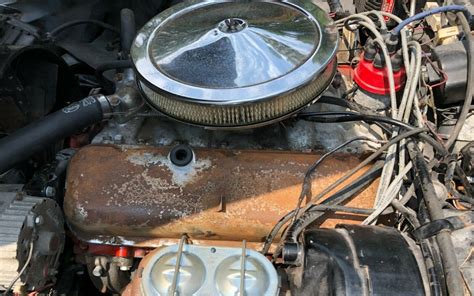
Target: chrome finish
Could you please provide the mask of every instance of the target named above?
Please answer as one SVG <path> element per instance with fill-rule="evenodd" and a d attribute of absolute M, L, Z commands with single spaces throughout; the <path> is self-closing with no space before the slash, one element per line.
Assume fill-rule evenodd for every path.
<path fill-rule="evenodd" d="M 203 246 L 184 244 L 168 246 L 153 254 L 144 267 L 141 278 L 141 285 L 143 289 L 143 294 L 148 296 L 155 295 L 214 295 L 233 296 L 238 295 L 257 296 L 277 296 L 279 288 L 279 283 L 277 273 L 270 261 L 260 253 L 245 247 L 241 248 L 234 248 Z M 176 261 L 181 255 L 181 264 L 179 270 L 179 276 L 175 274 Z M 177 278 L 176 289 L 171 289 L 173 278 Z M 242 267 L 246 276 L 242 278 Z M 241 258 L 244 253 L 246 255 L 245 259 Z M 240 290 L 243 285 L 244 290 Z"/>
<path fill-rule="evenodd" d="M 104 118 L 107 119 L 111 117 L 112 115 L 112 108 L 109 100 L 106 96 L 100 95 L 99 94 L 96 98 L 100 104 L 103 114 Z"/>
<path fill-rule="evenodd" d="M 183 250 L 183 247 L 186 240 L 186 236 L 182 236 L 179 243 L 174 273 L 173 276 L 172 284 L 171 286 L 169 295 L 175 295 L 176 291 L 179 273 L 181 262 Z"/>
<path fill-rule="evenodd" d="M 337 47 L 337 33 L 331 20 L 324 11 L 310 1 L 297 0 L 289 1 L 197 1 L 193 0 L 176 5 L 160 14 L 144 26 L 137 36 L 131 50 L 131 54 L 144 94 L 159 111 L 187 122 L 209 126 L 234 126 L 254 124 L 275 119 L 302 108 L 315 99 L 327 86 L 332 79 L 335 69 L 333 62 Z M 260 106 L 261 111 L 269 114 L 263 115 L 247 114 L 259 112 L 248 108 L 252 104 L 266 102 L 288 96 L 290 103 L 280 102 L 274 106 Z M 191 110 L 199 105 L 205 108 L 222 107 L 235 108 L 216 113 L 212 110 L 199 110 L 197 115 Z M 207 116 L 223 117 L 223 113 L 233 117 L 209 122 L 202 119 Z M 295 93 L 305 86 L 305 100 L 294 100 Z M 326 72 L 324 84 L 317 79 Z M 316 82 L 318 87 L 309 87 Z M 178 106 L 180 102 L 188 105 Z"/>
<path fill-rule="evenodd" d="M 240 286 L 239 293 L 240 291 L 240 296 L 244 296 L 245 294 L 245 276 L 246 278 L 245 272 L 246 254 L 246 242 L 247 241 L 243 240 L 242 249 L 241 261 L 240 280 Z"/>

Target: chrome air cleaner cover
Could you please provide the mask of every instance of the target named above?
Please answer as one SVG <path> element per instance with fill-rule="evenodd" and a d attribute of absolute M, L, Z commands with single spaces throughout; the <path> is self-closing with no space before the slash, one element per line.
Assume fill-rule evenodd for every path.
<path fill-rule="evenodd" d="M 315 101 L 332 81 L 336 70 L 335 54 L 337 47 L 337 31 L 328 15 L 311 1 L 300 0 L 286 1 L 186 1 L 171 8 L 158 15 L 146 24 L 137 35 L 131 51 L 141 90 L 152 106 L 166 115 L 185 122 L 209 127 L 226 128 L 261 125 L 285 117 Z"/>

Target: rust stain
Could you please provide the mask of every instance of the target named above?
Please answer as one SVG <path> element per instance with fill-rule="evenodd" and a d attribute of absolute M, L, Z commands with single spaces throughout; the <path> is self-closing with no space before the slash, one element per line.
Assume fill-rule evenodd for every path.
<path fill-rule="evenodd" d="M 88 241 L 98 237 L 105 243 L 120 236 L 126 244 L 156 247 L 158 241 L 174 240 L 186 232 L 192 240 L 205 241 L 239 242 L 244 239 L 255 244 L 260 244 L 276 222 L 295 207 L 304 175 L 309 165 L 319 158 L 320 154 L 267 151 L 230 151 L 207 149 L 196 149 L 194 162 L 185 167 L 176 167 L 168 160 L 169 147 L 137 147 L 89 146 L 80 150 L 72 160 L 69 167 L 64 208 L 70 226 L 79 238 Z M 312 191 L 315 195 L 359 163 L 359 158 L 349 155 L 339 155 L 324 162 L 314 176 Z M 347 205 L 363 208 L 372 208 L 377 184 L 371 184 Z M 365 216 L 331 214 L 322 223 L 322 227 L 331 227 L 339 223 L 360 223 Z M 367 168 L 349 180 L 350 182 L 362 174 Z"/>

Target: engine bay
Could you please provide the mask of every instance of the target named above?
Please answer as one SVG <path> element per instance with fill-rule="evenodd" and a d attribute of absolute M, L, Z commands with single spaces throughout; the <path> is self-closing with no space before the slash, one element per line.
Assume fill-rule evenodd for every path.
<path fill-rule="evenodd" d="M 0 295 L 472 295 L 474 291 L 474 134 L 473 3 L 466 1 L 388 1 L 363 0 L 207 1 L 124 0 L 110 1 L 49 1 L 21 0 L 0 2 L 0 162 Z"/>

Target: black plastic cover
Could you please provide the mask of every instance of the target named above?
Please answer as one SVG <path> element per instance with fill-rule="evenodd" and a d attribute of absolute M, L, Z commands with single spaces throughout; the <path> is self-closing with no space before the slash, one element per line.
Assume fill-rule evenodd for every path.
<path fill-rule="evenodd" d="M 467 79 L 467 71 L 466 62 L 467 60 L 465 44 L 460 41 L 454 43 L 438 46 L 434 48 L 432 52 L 433 58 L 438 64 L 438 65 L 446 75 L 447 80 L 443 88 L 436 88 L 435 97 L 438 105 L 448 105 L 462 102 L 465 98 Z"/>
<path fill-rule="evenodd" d="M 386 296 L 393 295 L 425 295 L 425 290 L 417 262 L 405 239 L 394 229 L 382 227 L 368 226 L 345 225 L 337 229 L 319 229 L 306 231 L 304 235 L 305 249 L 305 257 L 302 272 L 299 276 L 295 272 L 291 273 L 294 281 L 293 289 L 294 295 L 382 295 Z M 297 278 L 301 279 L 298 284 Z"/>

